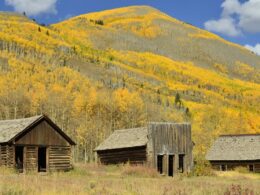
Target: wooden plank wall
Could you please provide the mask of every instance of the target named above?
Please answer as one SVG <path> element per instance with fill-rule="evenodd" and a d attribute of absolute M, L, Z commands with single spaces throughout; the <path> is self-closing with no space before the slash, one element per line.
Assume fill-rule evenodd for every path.
<path fill-rule="evenodd" d="M 66 146 L 70 145 L 56 130 L 45 121 L 43 121 L 35 127 L 30 131 L 19 139 L 18 140 L 17 139 L 15 144 L 20 145 L 41 145 L 45 146 L 52 145 Z"/>
<path fill-rule="evenodd" d="M 191 125 L 187 123 L 182 124 L 170 123 L 150 123 L 148 126 L 148 142 L 147 146 L 148 164 L 156 168 L 157 164 L 157 155 L 164 155 L 164 166 L 165 166 L 164 170 L 164 174 L 168 174 L 168 155 L 174 155 L 174 172 L 176 172 L 179 167 L 178 166 L 179 158 L 178 158 L 180 154 L 184 154 L 184 171 L 191 171 L 193 164 L 193 160 L 192 155 L 193 143 L 191 137 Z"/>
<path fill-rule="evenodd" d="M 48 149 L 47 154 L 49 169 L 49 171 L 67 171 L 72 169 L 72 155 L 71 146 L 50 146 Z"/>
<path fill-rule="evenodd" d="M 142 164 L 146 163 L 147 158 L 146 153 L 146 146 L 141 146 L 143 147 L 139 147 L 120 149 L 111 150 L 101 151 L 97 151 L 99 162 L 103 164 L 114 164 L 127 163 L 129 162 L 131 164 Z"/>

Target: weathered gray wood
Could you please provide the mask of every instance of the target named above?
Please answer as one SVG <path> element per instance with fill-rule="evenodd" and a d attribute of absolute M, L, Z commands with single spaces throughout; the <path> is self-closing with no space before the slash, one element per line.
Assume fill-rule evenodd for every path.
<path fill-rule="evenodd" d="M 18 140 L 17 140 L 15 144 L 18 145 L 42 145 L 65 146 L 70 144 L 56 131 L 45 121 L 43 121 L 35 127 L 30 131 L 23 136 Z"/>
<path fill-rule="evenodd" d="M 37 172 L 38 170 L 38 147 L 34 146 L 28 146 L 23 149 L 25 149 L 24 151 L 25 155 L 24 162 L 26 169 L 26 171 L 31 172 Z"/>
<path fill-rule="evenodd" d="M 50 146 L 48 149 L 48 170 L 53 171 L 67 171 L 71 169 L 72 169 L 72 163 L 71 154 L 72 154 L 71 150 L 71 146 L 64 146 L 60 147 L 54 146 Z"/>
<path fill-rule="evenodd" d="M 164 174 L 168 174 L 168 155 L 174 155 L 174 172 L 177 172 L 179 165 L 179 155 L 184 155 L 184 165 L 183 167 L 185 172 L 191 170 L 193 165 L 192 158 L 192 152 L 193 144 L 191 138 L 191 124 L 161 123 L 150 123 L 148 126 L 148 141 L 147 146 L 148 158 L 149 156 L 148 162 L 152 162 L 152 167 L 157 167 L 157 155 L 164 155 L 164 161 L 163 166 Z"/>
<path fill-rule="evenodd" d="M 19 155 L 23 155 L 23 165 L 19 166 L 22 171 L 22 167 L 24 172 L 38 172 L 39 158 L 38 154 L 39 152 L 39 148 L 46 148 L 46 171 L 66 171 L 72 169 L 72 157 L 71 153 L 72 147 L 75 143 L 63 132 L 46 116 L 40 116 L 27 119 L 3 122 L 13 128 L 19 128 L 12 124 L 20 124 L 19 129 L 11 129 L 16 132 L 20 131 L 14 138 L 10 137 L 10 141 L 6 142 L 0 143 L 0 166 L 15 167 L 19 167 L 15 165 L 20 163 L 15 163 L 16 155 L 16 146 L 23 147 L 23 151 L 17 151 Z M 45 171 L 45 167 L 44 167 L 39 171 Z"/>
<path fill-rule="evenodd" d="M 139 128 L 134 130 L 132 137 L 139 138 L 135 135 L 140 135 L 136 132 L 139 129 L 146 133 L 147 137 L 147 142 L 142 145 L 138 147 L 134 146 L 129 147 L 130 144 L 124 144 L 122 139 L 118 140 L 116 139 L 122 138 L 130 133 L 131 133 L 131 129 L 118 131 L 118 134 L 120 131 L 120 136 L 116 136 L 116 133 L 113 137 L 113 142 L 120 142 L 122 146 L 126 146 L 128 147 L 121 148 L 112 147 L 113 145 L 107 143 L 108 141 L 106 140 L 103 145 L 108 145 L 113 149 L 108 149 L 105 147 L 98 147 L 97 153 L 98 161 L 104 164 L 123 163 L 129 162 L 134 163 L 146 164 L 152 167 L 157 168 L 157 156 L 159 155 L 163 156 L 162 169 L 163 167 L 163 174 L 169 174 L 169 155 L 172 155 L 174 160 L 173 165 L 173 171 L 174 173 L 178 172 L 179 164 L 179 155 L 184 155 L 183 162 L 183 168 L 185 172 L 190 171 L 193 165 L 192 151 L 193 147 L 193 143 L 191 139 L 191 125 L 187 123 L 178 124 L 174 123 L 149 123 L 145 132 L 144 129 L 146 128 Z M 134 143 L 136 141 L 131 139 Z M 143 139 L 143 133 L 142 136 Z"/>
<path fill-rule="evenodd" d="M 99 157 L 99 161 L 103 164 L 115 164 L 124 163 L 139 164 L 143 164 L 145 163 L 147 158 L 146 155 L 146 147 L 133 147 L 135 148 L 131 148 L 114 150 L 98 151 L 97 153 Z"/>
<path fill-rule="evenodd" d="M 249 171 L 249 166 L 252 165 L 253 165 L 254 168 L 253 172 L 260 173 L 260 160 L 256 160 L 254 161 L 211 161 L 211 164 L 213 168 L 217 170 L 221 170 L 221 165 L 224 165 L 227 169 L 228 170 L 232 170 L 236 168 L 237 167 L 244 167 L 248 169 Z"/>

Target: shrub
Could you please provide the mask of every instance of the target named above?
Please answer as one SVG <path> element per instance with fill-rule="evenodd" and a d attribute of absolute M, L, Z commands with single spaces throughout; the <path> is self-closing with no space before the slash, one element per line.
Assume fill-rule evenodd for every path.
<path fill-rule="evenodd" d="M 101 25 L 105 25 L 104 24 L 103 20 L 95 20 L 95 24 Z"/>
<path fill-rule="evenodd" d="M 214 172 L 209 162 L 210 161 L 207 161 L 203 159 L 198 159 L 195 164 L 194 168 L 190 174 L 188 175 L 193 176 L 215 176 Z"/>

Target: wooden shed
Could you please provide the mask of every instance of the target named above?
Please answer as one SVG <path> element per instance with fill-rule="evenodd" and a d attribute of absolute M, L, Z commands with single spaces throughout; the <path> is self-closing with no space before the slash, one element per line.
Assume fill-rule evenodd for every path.
<path fill-rule="evenodd" d="M 206 159 L 209 160 L 213 167 L 218 170 L 224 171 L 231 170 L 237 167 L 246 167 L 249 171 L 254 172 L 260 172 L 260 134 L 248 134 L 246 135 L 223 135 L 218 138 L 214 143 L 206 155 Z"/>
<path fill-rule="evenodd" d="M 72 169 L 72 147 L 76 143 L 68 136 L 53 122 L 45 115 L 28 118 L 12 120 L 6 120 L 0 121 L 0 166 L 6 166 L 12 168 L 12 167 L 17 169 L 21 172 L 31 171 L 36 172 L 59 171 L 66 171 Z"/>
<path fill-rule="evenodd" d="M 191 137 L 191 125 L 187 123 L 180 124 L 176 123 L 150 123 L 145 127 L 137 128 L 133 129 L 117 130 L 95 149 L 98 162 L 105 164 L 117 164 L 121 163 L 142 164 L 156 168 L 161 174 L 172 176 L 178 172 L 188 172 L 192 169 L 193 163 L 192 153 L 193 145 Z"/>

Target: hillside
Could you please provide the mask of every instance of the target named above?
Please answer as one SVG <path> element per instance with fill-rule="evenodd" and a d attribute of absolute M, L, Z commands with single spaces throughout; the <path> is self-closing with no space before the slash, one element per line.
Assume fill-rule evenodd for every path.
<path fill-rule="evenodd" d="M 248 50 L 241 46 L 228 42 L 216 35 L 170 17 L 153 8 L 145 6 L 130 7 L 82 15 L 68 20 L 55 25 L 53 27 L 62 31 L 67 38 L 67 41 L 84 43 L 83 47 L 89 45 L 97 49 L 104 50 L 110 48 L 116 50 L 143 52 L 148 52 L 167 57 L 177 61 L 191 61 L 197 66 L 228 75 L 235 78 L 240 78 L 253 81 L 260 82 L 258 75 L 259 73 L 260 57 L 253 54 Z M 102 21 L 105 25 L 95 25 L 94 21 Z M 70 39 L 72 34 L 78 34 L 72 39 Z"/>
<path fill-rule="evenodd" d="M 175 19 L 153 8 L 145 6 L 129 7 L 78 16 L 50 26 L 42 26 L 24 16 L 12 13 L 0 13 L 0 112 L 0 119 L 15 118 L 45 113 L 51 117 L 78 142 L 77 154 L 79 158 L 87 157 L 91 159 L 93 148 L 115 129 L 140 126 L 149 121 L 190 121 L 193 125 L 193 138 L 196 144 L 195 155 L 203 154 L 216 136 L 225 133 L 260 133 L 260 125 L 259 105 L 260 97 L 260 57 L 241 46 L 227 41 L 216 35 Z"/>

